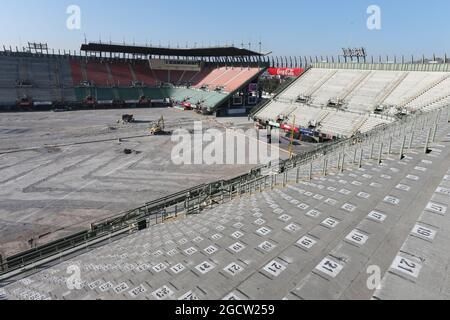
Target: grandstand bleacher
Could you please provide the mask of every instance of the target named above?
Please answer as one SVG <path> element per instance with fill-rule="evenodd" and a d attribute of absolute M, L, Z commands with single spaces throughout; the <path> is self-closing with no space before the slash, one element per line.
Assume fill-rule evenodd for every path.
<path fill-rule="evenodd" d="M 246 85 L 252 81 L 256 81 L 260 73 L 264 71 L 264 65 L 259 66 L 237 63 L 220 66 L 215 63 L 207 63 L 198 59 L 185 66 L 186 61 L 180 60 L 181 64 L 175 64 L 164 69 L 164 60 L 152 60 L 160 63 L 163 67 L 151 68 L 149 62 L 143 59 L 127 59 L 71 56 L 65 55 L 47 55 L 5 51 L 0 53 L 0 105 L 9 109 L 15 107 L 20 99 L 26 98 L 36 105 L 40 105 L 44 102 L 50 106 L 63 103 L 71 105 L 84 104 L 87 98 L 91 96 L 93 105 L 100 101 L 103 106 L 113 102 L 134 106 L 143 96 L 150 101 L 159 101 L 173 99 L 172 103 L 176 105 L 188 98 L 193 105 L 208 113 L 213 113 L 222 105 L 227 109 L 231 104 L 226 103 L 237 90 L 247 93 Z M 192 66 L 197 66 L 198 70 L 193 70 Z"/>

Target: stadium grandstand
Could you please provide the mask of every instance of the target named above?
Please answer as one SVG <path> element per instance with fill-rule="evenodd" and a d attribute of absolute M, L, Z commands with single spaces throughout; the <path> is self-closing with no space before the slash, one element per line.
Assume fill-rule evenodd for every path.
<path fill-rule="evenodd" d="M 265 126 L 279 126 L 296 122 L 301 128 L 304 134 L 321 141 L 349 137 L 359 133 L 366 133 L 378 126 L 393 122 L 406 115 L 437 109 L 450 103 L 450 64 L 419 64 L 355 63 L 324 63 L 311 64 L 304 74 L 273 99 L 253 112 L 254 119 Z"/>
<path fill-rule="evenodd" d="M 60 106 L 68 106 L 72 108 L 87 108 L 128 107 L 159 105 L 193 108 L 202 113 L 224 115 L 247 114 L 260 100 L 260 93 L 255 85 L 259 76 L 266 70 L 267 64 L 263 54 L 243 49 L 228 47 L 185 49 L 155 48 L 91 43 L 82 45 L 79 55 L 41 52 L 3 50 L 0 54 L 0 107 L 4 110 L 13 110 L 18 107 L 25 110 L 42 110 Z"/>

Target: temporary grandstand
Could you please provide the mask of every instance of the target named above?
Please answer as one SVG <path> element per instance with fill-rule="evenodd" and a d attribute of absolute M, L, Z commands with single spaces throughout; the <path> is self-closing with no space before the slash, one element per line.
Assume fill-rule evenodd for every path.
<path fill-rule="evenodd" d="M 315 63 L 310 66 L 304 74 L 271 101 L 263 105 L 253 112 L 254 118 L 264 124 L 269 125 L 292 124 L 294 121 L 313 136 L 326 139 L 350 137 L 358 133 L 365 133 L 381 125 L 394 122 L 403 116 L 437 109 L 450 103 L 450 64 L 436 64 L 336 63 Z"/>
<path fill-rule="evenodd" d="M 3 296 L 9 299 L 136 299 L 140 300 L 251 299 L 449 299 L 448 264 L 450 260 L 448 245 L 448 206 L 450 198 L 450 110 L 448 106 L 413 114 L 392 124 L 387 123 L 363 135 L 333 143 L 283 162 L 276 167 L 267 166 L 235 179 L 205 185 L 155 201 L 123 215 L 95 223 L 87 231 L 7 259 L 2 265 Z M 377 267 L 383 279 L 382 286 L 367 287 L 367 269 Z M 67 273 L 79 268 L 82 276 L 78 289 L 68 290 Z"/>
<path fill-rule="evenodd" d="M 0 52 L 0 107 L 4 110 L 14 110 L 18 107 L 27 110 L 43 110 L 59 106 L 99 108 L 114 107 L 162 105 L 181 106 L 187 105 L 204 113 L 233 114 L 245 114 L 259 102 L 260 96 L 256 86 L 251 86 L 265 70 L 267 65 L 263 54 L 233 47 L 185 49 L 155 48 L 91 43 L 82 45 L 80 54 L 35 53 L 6 50 Z"/>

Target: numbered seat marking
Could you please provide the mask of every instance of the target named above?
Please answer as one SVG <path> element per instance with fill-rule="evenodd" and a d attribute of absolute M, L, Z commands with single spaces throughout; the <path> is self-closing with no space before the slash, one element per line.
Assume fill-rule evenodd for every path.
<path fill-rule="evenodd" d="M 183 271 L 185 270 L 185 266 L 182 264 L 180 263 L 176 265 L 170 268 L 170 269 L 173 273 L 178 274 Z"/>
<path fill-rule="evenodd" d="M 189 248 L 184 251 L 185 253 L 186 254 L 190 256 L 196 253 L 197 251 L 197 249 L 193 247 L 191 247 Z"/>
<path fill-rule="evenodd" d="M 437 231 L 427 227 L 425 227 L 419 224 L 416 224 L 412 231 L 412 234 L 421 238 L 425 238 L 427 240 L 432 241 L 434 240 L 437 233 Z"/>
<path fill-rule="evenodd" d="M 297 241 L 297 245 L 299 245 L 301 247 L 309 250 L 310 249 L 317 243 L 317 241 L 308 236 L 304 236 L 299 240 Z"/>
<path fill-rule="evenodd" d="M 211 255 L 217 252 L 219 250 L 216 247 L 211 245 L 212 246 L 210 246 L 203 250 L 209 255 Z"/>
<path fill-rule="evenodd" d="M 301 227 L 294 223 L 292 223 L 290 224 L 283 229 L 289 232 L 295 233 L 299 231 L 300 229 L 301 231 Z"/>
<path fill-rule="evenodd" d="M 417 279 L 419 275 L 422 267 L 421 265 L 411 260 L 404 258 L 400 256 L 397 256 L 393 263 L 391 267 L 391 269 L 395 270 L 412 277 Z"/>
<path fill-rule="evenodd" d="M 234 232 L 231 236 L 236 239 L 239 239 L 245 235 L 241 232 L 239 231 L 235 231 L 237 232 Z"/>
<path fill-rule="evenodd" d="M 355 206 L 351 204 L 347 203 L 343 205 L 342 208 L 344 210 L 350 212 L 354 212 L 356 210 L 356 206 Z"/>
<path fill-rule="evenodd" d="M 332 218 L 328 218 L 323 221 L 322 221 L 321 225 L 331 229 L 335 228 L 340 222 L 336 219 Z"/>
<path fill-rule="evenodd" d="M 285 266 L 277 261 L 275 260 L 274 260 L 263 268 L 264 271 L 275 277 L 278 277 L 282 272 L 286 270 L 286 266 Z"/>
<path fill-rule="evenodd" d="M 200 299 L 191 291 L 190 291 L 180 297 L 178 300 L 181 301 L 195 301 Z"/>
<path fill-rule="evenodd" d="M 113 289 L 116 294 L 119 294 L 127 290 L 128 288 L 129 290 L 129 286 L 125 283 L 122 283 L 120 284 Z"/>
<path fill-rule="evenodd" d="M 265 227 L 261 227 L 263 228 L 258 229 L 256 232 L 261 235 L 263 236 L 267 236 L 268 235 L 272 232 L 269 228 Z"/>
<path fill-rule="evenodd" d="M 334 278 L 341 272 L 344 267 L 344 266 L 328 258 L 325 258 L 316 267 L 316 271 L 317 270 L 333 278 Z"/>
<path fill-rule="evenodd" d="M 441 187 L 439 187 L 436 189 L 436 193 L 442 194 L 443 195 L 450 196 L 450 189 Z"/>
<path fill-rule="evenodd" d="M 159 289 L 153 292 L 152 295 L 158 300 L 164 300 L 169 298 L 173 296 L 174 294 L 174 293 L 171 289 L 166 286 L 164 286 Z"/>
<path fill-rule="evenodd" d="M 331 206 L 335 206 L 337 203 L 337 201 L 335 199 L 329 198 L 326 200 L 325 199 L 325 203 Z"/>
<path fill-rule="evenodd" d="M 214 234 L 211 238 L 212 240 L 217 241 L 221 239 L 222 237 L 222 235 L 218 234 Z"/>
<path fill-rule="evenodd" d="M 272 251 L 272 250 L 277 246 L 268 241 L 266 241 L 262 243 L 257 247 L 264 251 L 268 253 Z"/>
<path fill-rule="evenodd" d="M 393 205 L 398 205 L 400 204 L 400 200 L 399 199 L 392 196 L 386 196 L 383 201 L 386 203 Z"/>
<path fill-rule="evenodd" d="M 446 214 L 447 210 L 447 207 L 443 205 L 438 204 L 433 202 L 431 202 L 427 205 L 426 210 L 439 214 L 443 215 Z"/>
<path fill-rule="evenodd" d="M 360 246 L 364 245 L 368 240 L 370 238 L 365 234 L 363 233 L 358 230 L 353 230 L 346 238 L 347 241 L 354 243 Z"/>
<path fill-rule="evenodd" d="M 229 247 L 230 250 L 236 253 L 238 253 L 245 249 L 246 247 L 246 246 L 239 242 L 238 242 L 234 244 Z"/>
<path fill-rule="evenodd" d="M 224 271 L 233 276 L 235 276 L 245 270 L 244 269 L 241 265 L 240 265 L 234 262 L 232 263 L 223 269 Z"/>
<path fill-rule="evenodd" d="M 317 210 L 310 210 L 310 211 L 306 213 L 306 215 L 311 217 L 314 218 L 318 218 L 321 214 L 321 212 Z"/>
<path fill-rule="evenodd" d="M 376 222 L 382 223 L 386 220 L 387 216 L 384 214 L 377 211 L 373 211 L 369 213 L 368 218 L 375 221 Z"/>
<path fill-rule="evenodd" d="M 396 189 L 403 191 L 408 192 L 411 190 L 411 187 L 403 184 L 400 184 L 396 186 Z"/>
<path fill-rule="evenodd" d="M 194 268 L 197 270 L 202 274 L 206 274 L 215 268 L 215 265 L 207 261 L 205 261 Z"/>

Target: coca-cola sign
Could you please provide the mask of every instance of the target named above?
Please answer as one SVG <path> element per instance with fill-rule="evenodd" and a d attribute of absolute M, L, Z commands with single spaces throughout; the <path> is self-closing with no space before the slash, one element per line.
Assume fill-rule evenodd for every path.
<path fill-rule="evenodd" d="M 304 71 L 304 69 L 302 68 L 269 68 L 268 70 L 269 74 L 273 76 L 277 76 L 296 77 L 301 75 Z"/>

